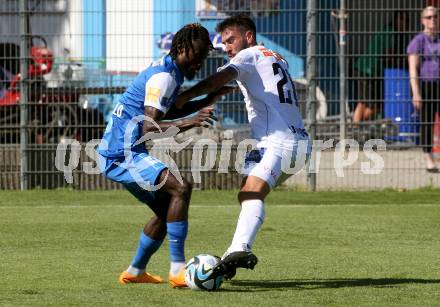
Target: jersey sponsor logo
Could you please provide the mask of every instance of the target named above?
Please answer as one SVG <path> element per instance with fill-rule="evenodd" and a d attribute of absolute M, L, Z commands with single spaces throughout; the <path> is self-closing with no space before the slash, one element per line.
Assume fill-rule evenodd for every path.
<path fill-rule="evenodd" d="M 155 102 L 159 102 L 161 92 L 159 88 L 157 88 L 149 87 L 147 90 L 146 100 L 148 101 Z"/>
<path fill-rule="evenodd" d="M 278 53 L 271 50 L 267 49 L 264 47 L 259 47 L 258 50 L 262 52 L 265 57 L 269 57 L 270 56 L 274 57 L 278 60 L 286 62 L 286 60 Z"/>

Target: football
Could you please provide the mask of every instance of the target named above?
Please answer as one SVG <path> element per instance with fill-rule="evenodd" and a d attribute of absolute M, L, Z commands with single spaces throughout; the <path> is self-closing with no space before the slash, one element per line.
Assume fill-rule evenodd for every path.
<path fill-rule="evenodd" d="M 216 290 L 220 287 L 223 282 L 223 276 L 219 276 L 216 278 L 211 278 L 212 271 L 210 270 L 219 262 L 219 258 L 211 255 L 205 254 L 201 254 L 190 259 L 186 266 L 185 279 L 186 283 L 188 287 L 194 290 L 202 290 L 211 291 Z"/>

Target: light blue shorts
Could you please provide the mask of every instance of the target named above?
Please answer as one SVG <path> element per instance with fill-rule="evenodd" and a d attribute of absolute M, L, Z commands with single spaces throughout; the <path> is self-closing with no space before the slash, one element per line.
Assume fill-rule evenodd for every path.
<path fill-rule="evenodd" d="M 139 200 L 144 203 L 149 204 L 153 203 L 156 200 L 160 175 L 163 170 L 167 169 L 167 166 L 160 160 L 151 156 L 146 152 L 136 153 L 138 152 L 132 152 L 129 158 L 123 157 L 112 158 L 99 155 L 98 164 L 104 176 L 113 181 L 123 184 L 125 188 Z"/>

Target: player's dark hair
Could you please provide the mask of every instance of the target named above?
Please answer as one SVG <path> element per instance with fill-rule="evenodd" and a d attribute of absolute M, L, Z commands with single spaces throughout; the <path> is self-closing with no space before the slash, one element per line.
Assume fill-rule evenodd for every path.
<path fill-rule="evenodd" d="M 175 60 L 179 52 L 182 48 L 185 50 L 187 56 L 190 49 L 194 50 L 193 41 L 198 40 L 202 41 L 203 45 L 209 50 L 213 49 L 212 43 L 210 39 L 208 30 L 198 23 L 194 23 L 190 24 L 187 24 L 176 33 L 173 38 L 170 51 L 170 55 Z"/>
<path fill-rule="evenodd" d="M 252 19 L 245 15 L 238 15 L 227 18 L 218 24 L 216 28 L 216 31 L 220 33 L 224 31 L 227 28 L 232 26 L 236 26 L 241 28 L 242 30 L 246 31 L 250 31 L 252 32 L 255 39 L 256 41 L 256 26 Z"/>

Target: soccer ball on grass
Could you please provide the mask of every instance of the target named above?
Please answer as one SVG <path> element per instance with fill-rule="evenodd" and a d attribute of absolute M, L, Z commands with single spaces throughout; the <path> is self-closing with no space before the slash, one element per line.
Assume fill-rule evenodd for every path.
<path fill-rule="evenodd" d="M 205 254 L 201 254 L 194 257 L 186 264 L 185 281 L 189 288 L 196 290 L 203 290 L 210 291 L 217 290 L 221 285 L 223 281 L 223 276 L 219 276 L 215 278 L 211 277 L 212 273 L 212 269 L 220 260 L 220 258 L 211 255 Z"/>

